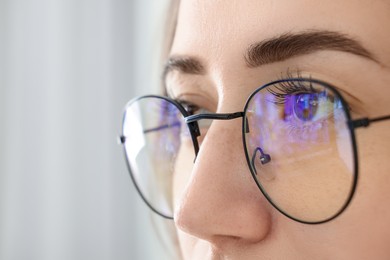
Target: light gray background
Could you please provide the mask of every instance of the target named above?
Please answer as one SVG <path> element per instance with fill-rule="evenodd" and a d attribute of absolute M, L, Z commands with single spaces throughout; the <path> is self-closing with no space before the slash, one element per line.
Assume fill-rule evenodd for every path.
<path fill-rule="evenodd" d="M 163 32 L 163 18 L 167 4 L 165 0 L 0 0 L 0 260 L 62 260 L 172 259 L 155 236 L 150 213 L 137 195 L 126 169 L 121 147 L 116 143 L 116 135 L 120 132 L 122 108 L 130 98 L 140 94 L 154 93 L 159 80 L 157 71 L 160 43 Z"/>

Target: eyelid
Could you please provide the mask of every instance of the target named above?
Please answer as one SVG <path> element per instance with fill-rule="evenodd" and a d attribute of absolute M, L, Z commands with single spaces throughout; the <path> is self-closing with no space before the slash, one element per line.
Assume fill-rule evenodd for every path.
<path fill-rule="evenodd" d="M 179 99 L 173 99 L 182 106 L 190 115 L 194 114 L 194 110 L 195 111 L 199 110 L 199 107 L 196 105 L 188 101 L 183 100 Z"/>
<path fill-rule="evenodd" d="M 341 83 L 335 84 L 333 84 L 332 80 L 326 79 L 327 78 L 320 75 L 317 75 L 313 76 L 313 73 L 307 72 L 298 68 L 294 70 L 288 68 L 286 72 L 284 74 L 282 71 L 280 78 L 278 79 L 300 78 L 310 78 L 326 82 L 333 86 L 334 88 L 338 90 L 347 103 L 348 107 L 348 111 L 349 110 L 354 113 L 363 116 L 367 115 L 364 109 L 364 102 L 350 92 L 344 89 L 354 89 L 351 87 L 347 88 L 345 87 L 341 88 L 340 86 L 344 86 L 345 85 Z"/>
<path fill-rule="evenodd" d="M 364 102 L 363 102 L 358 98 L 351 93 L 344 89 L 345 88 L 338 87 L 338 85 L 334 85 L 332 84 L 333 87 L 338 90 L 341 95 L 344 99 L 347 104 L 348 107 L 347 108 L 351 113 L 362 116 L 366 116 L 366 113 L 364 107 Z"/>
<path fill-rule="evenodd" d="M 191 106 L 198 109 L 213 113 L 216 112 L 217 102 L 209 95 L 201 90 L 200 89 L 198 93 L 190 92 L 183 92 L 171 98 L 180 104 L 185 108 L 187 106 Z"/>

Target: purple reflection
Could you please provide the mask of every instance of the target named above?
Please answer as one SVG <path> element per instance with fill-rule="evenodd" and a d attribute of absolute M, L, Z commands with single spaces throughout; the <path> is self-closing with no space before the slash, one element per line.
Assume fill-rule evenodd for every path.
<path fill-rule="evenodd" d="M 312 120 L 315 115 L 316 115 L 318 107 L 318 104 L 319 94 L 315 93 L 305 93 L 307 94 L 302 94 L 294 95 L 290 98 L 293 99 L 293 109 L 295 113 L 295 114 L 300 120 L 304 121 L 308 121 Z"/>
<path fill-rule="evenodd" d="M 291 154 L 299 150 L 313 149 L 313 145 L 329 143 L 336 130 L 334 123 L 334 105 L 329 98 L 326 93 L 308 93 L 283 95 L 283 99 L 273 93 L 259 93 L 252 99 L 250 107 L 252 115 L 249 122 L 251 131 L 250 145 L 254 147 L 258 146 L 262 147 L 272 154 L 270 150 L 274 152 L 281 151 L 285 154 Z"/>
<path fill-rule="evenodd" d="M 161 153 L 160 156 L 167 155 L 170 157 L 176 154 L 179 148 L 180 144 L 180 140 L 181 124 L 180 117 L 181 113 L 176 106 L 167 101 L 161 99 L 155 103 L 155 108 L 157 111 L 158 116 L 158 120 L 157 124 L 154 129 L 158 132 L 158 144 L 159 148 L 158 151 L 162 151 L 162 155 Z"/>

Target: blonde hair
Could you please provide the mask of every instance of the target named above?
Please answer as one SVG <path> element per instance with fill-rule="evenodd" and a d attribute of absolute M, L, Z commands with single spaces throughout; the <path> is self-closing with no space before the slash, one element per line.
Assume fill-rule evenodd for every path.
<path fill-rule="evenodd" d="M 163 246 L 171 257 L 171 259 L 180 259 L 182 258 L 178 240 L 177 236 L 177 232 L 174 224 L 172 220 L 163 218 L 156 214 L 152 213 L 152 224 L 156 230 L 156 234 Z M 178 12 L 180 1 L 178 0 L 170 0 L 167 6 L 166 14 L 165 18 L 164 31 L 162 42 L 162 47 L 160 55 L 160 75 L 164 74 L 163 73 L 163 68 L 165 64 L 171 50 L 172 45 L 175 34 L 177 21 Z M 165 83 L 161 76 L 160 87 L 160 94 L 166 95 Z"/>
<path fill-rule="evenodd" d="M 160 59 L 162 63 L 160 67 L 161 71 L 160 70 L 161 80 L 161 89 L 163 94 L 166 94 L 165 84 L 166 83 L 162 81 L 163 79 L 162 74 L 163 76 L 163 68 L 169 56 L 173 42 L 176 30 L 177 21 L 179 5 L 180 5 L 180 1 L 178 0 L 170 0 L 168 5 L 167 6 L 165 21 L 165 30 L 163 38 L 161 55 Z"/>

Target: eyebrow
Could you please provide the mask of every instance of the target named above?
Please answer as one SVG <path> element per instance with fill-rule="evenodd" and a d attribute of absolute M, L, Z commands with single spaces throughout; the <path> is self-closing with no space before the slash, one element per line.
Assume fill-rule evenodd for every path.
<path fill-rule="evenodd" d="M 183 73 L 192 74 L 204 74 L 206 70 L 205 71 L 205 67 L 202 64 L 198 59 L 194 57 L 184 56 L 174 56 L 169 58 L 164 67 L 163 73 L 162 76 L 163 80 L 165 81 L 167 74 L 168 74 L 172 71 L 178 71 Z"/>
<path fill-rule="evenodd" d="M 373 55 L 356 40 L 353 39 L 342 33 L 331 31 L 306 31 L 294 34 L 288 33 L 253 44 L 249 46 L 244 56 L 247 66 L 252 68 L 271 63 L 283 61 L 293 57 L 312 53 L 316 51 L 327 50 L 341 51 L 357 55 L 377 62 Z"/>
<path fill-rule="evenodd" d="M 350 37 L 343 33 L 332 31 L 326 31 L 310 30 L 296 33 L 287 33 L 252 44 L 248 47 L 244 55 L 245 63 L 249 68 L 253 68 L 272 63 L 283 61 L 296 56 L 304 55 L 323 50 L 330 50 L 346 52 L 378 62 L 372 53 L 362 46 L 360 42 Z M 200 75 L 205 74 L 206 70 L 199 59 L 189 56 L 171 56 L 165 64 L 162 76 L 164 83 L 167 76 L 171 71 L 178 71 L 183 73 Z"/>

